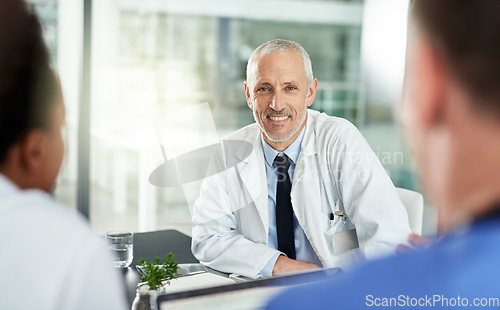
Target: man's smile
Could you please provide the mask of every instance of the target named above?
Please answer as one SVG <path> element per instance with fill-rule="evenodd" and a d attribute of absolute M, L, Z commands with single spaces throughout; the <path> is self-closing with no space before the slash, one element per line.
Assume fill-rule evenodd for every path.
<path fill-rule="evenodd" d="M 268 118 L 272 121 L 277 122 L 281 122 L 286 120 L 291 116 L 268 116 Z"/>

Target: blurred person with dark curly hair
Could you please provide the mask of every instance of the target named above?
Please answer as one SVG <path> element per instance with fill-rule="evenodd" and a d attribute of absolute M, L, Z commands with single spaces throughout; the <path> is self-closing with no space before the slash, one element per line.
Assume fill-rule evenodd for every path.
<path fill-rule="evenodd" d="M 0 234 L 2 238 L 0 242 L 0 309 L 108 309 L 125 309 L 125 298 L 120 276 L 113 268 L 103 241 L 94 234 L 84 220 L 66 209 L 47 194 L 53 187 L 63 159 L 64 147 L 61 131 L 64 123 L 65 111 L 59 80 L 50 65 L 49 55 L 43 40 L 40 21 L 22 0 L 1 0 L 0 6 Z"/>

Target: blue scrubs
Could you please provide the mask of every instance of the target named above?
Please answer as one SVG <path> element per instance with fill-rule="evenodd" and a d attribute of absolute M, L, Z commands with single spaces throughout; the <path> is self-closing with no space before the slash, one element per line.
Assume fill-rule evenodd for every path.
<path fill-rule="evenodd" d="M 279 295 L 270 302 L 266 309 L 337 309 L 342 310 L 357 309 L 500 309 L 500 214 L 496 213 L 478 220 L 465 228 L 458 229 L 447 234 L 437 243 L 429 248 L 368 263 L 353 271 L 325 281 L 290 289 Z"/>

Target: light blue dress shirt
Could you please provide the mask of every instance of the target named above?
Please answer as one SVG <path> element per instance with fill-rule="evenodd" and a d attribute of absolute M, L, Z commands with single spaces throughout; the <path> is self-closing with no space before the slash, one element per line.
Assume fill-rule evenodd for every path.
<path fill-rule="evenodd" d="M 284 153 L 293 161 L 288 170 L 291 181 L 293 177 L 296 163 L 300 154 L 302 141 L 305 133 L 305 126 L 299 135 L 291 145 L 285 151 L 279 152 L 272 148 L 263 138 L 261 132 L 261 140 L 264 152 L 267 181 L 268 197 L 269 222 L 268 241 L 268 245 L 274 249 L 278 249 L 277 233 L 276 228 L 276 196 L 278 175 L 277 174 L 277 167 L 274 161 L 275 157 Z M 294 214 L 294 229 L 296 256 L 297 260 L 310 262 L 322 267 L 322 265 Z M 268 262 L 259 274 L 263 276 L 271 276 L 273 268 L 279 255 L 286 255 L 278 251 Z"/>

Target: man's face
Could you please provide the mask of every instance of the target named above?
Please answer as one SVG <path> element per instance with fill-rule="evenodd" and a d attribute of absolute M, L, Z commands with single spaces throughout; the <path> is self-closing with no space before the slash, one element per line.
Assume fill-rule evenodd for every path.
<path fill-rule="evenodd" d="M 419 66 L 418 65 L 419 61 L 417 53 L 418 43 L 414 38 L 408 36 L 408 47 L 406 59 L 405 74 L 405 83 L 403 93 L 403 99 L 400 108 L 401 125 L 407 138 L 407 142 L 412 152 L 416 157 L 417 161 L 421 164 L 423 152 L 423 134 L 422 129 L 418 121 L 419 89 L 420 79 L 418 71 Z"/>
<path fill-rule="evenodd" d="M 308 86 L 302 58 L 297 52 L 284 52 L 260 56 L 255 59 L 249 79 L 245 84 L 245 88 L 248 105 L 253 111 L 255 120 L 265 135 L 264 139 L 268 142 L 291 144 L 300 133 L 300 131 L 305 125 L 307 117 L 307 107 L 313 103 L 317 84 L 316 79 Z"/>
<path fill-rule="evenodd" d="M 443 98 L 443 78 L 439 68 L 436 55 L 428 40 L 423 34 L 417 31 L 409 31 L 408 39 L 405 74 L 405 83 L 401 108 L 401 118 L 404 131 L 410 148 L 416 159 L 422 183 L 426 191 L 427 196 L 437 204 L 442 203 L 443 186 L 448 183 L 444 178 L 447 174 L 450 150 L 445 139 L 447 131 L 436 124 L 435 119 L 440 116 L 436 113 L 438 106 L 442 106 Z M 410 26 L 416 27 L 412 22 Z M 409 28 L 416 30 L 418 28 Z"/>

